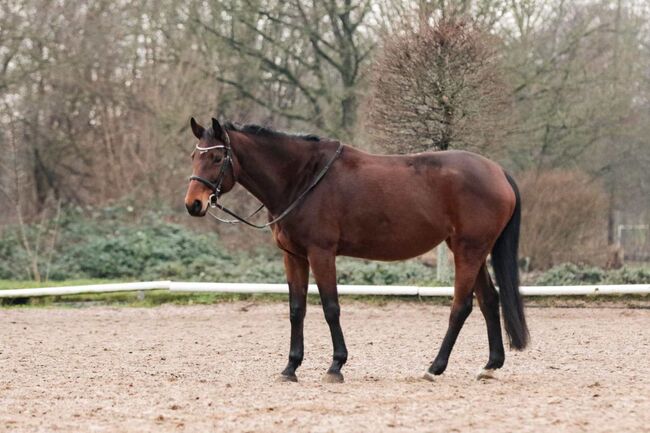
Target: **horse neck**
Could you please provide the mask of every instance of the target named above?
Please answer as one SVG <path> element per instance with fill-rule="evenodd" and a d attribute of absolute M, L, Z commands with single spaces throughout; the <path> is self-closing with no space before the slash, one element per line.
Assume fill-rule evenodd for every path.
<path fill-rule="evenodd" d="M 268 137 L 256 136 L 251 134 L 237 133 L 237 138 L 233 141 L 232 148 L 238 165 L 237 181 L 263 204 L 274 216 L 284 211 L 301 192 L 297 189 L 303 187 L 311 175 L 311 167 L 317 165 L 321 157 L 313 143 L 291 137 Z"/>

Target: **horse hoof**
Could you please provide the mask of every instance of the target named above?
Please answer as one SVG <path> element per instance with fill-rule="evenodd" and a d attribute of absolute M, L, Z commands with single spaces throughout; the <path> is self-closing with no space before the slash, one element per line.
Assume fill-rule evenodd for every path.
<path fill-rule="evenodd" d="M 344 381 L 343 375 L 340 372 L 332 373 L 329 372 L 324 375 L 323 379 L 322 379 L 324 383 L 343 383 Z"/>
<path fill-rule="evenodd" d="M 423 376 L 423 380 L 424 379 L 431 382 L 435 382 L 435 376 L 431 373 L 427 371 Z"/>
<path fill-rule="evenodd" d="M 484 368 L 479 371 L 479 372 L 476 377 L 477 380 L 481 380 L 496 379 L 495 373 L 497 369 L 488 369 Z"/>
<path fill-rule="evenodd" d="M 278 382 L 298 382 L 297 376 L 295 374 L 289 375 L 281 374 L 278 378 Z"/>

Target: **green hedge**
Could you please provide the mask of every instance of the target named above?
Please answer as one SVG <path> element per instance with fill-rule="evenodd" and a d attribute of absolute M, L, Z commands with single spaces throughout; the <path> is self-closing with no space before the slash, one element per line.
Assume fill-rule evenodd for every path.
<path fill-rule="evenodd" d="M 248 253 L 226 251 L 216 233 L 200 233 L 183 226 L 166 221 L 160 215 L 148 214 L 137 219 L 121 208 L 108 208 L 90 213 L 67 212 L 60 222 L 58 238 L 49 269 L 49 279 L 54 280 L 81 279 L 130 279 L 145 280 L 168 279 L 195 281 L 245 282 L 285 283 L 282 255 L 279 250 L 269 247 Z M 435 284 L 435 270 L 416 261 L 385 263 L 339 258 L 337 262 L 339 282 L 343 284 Z M 19 240 L 17 228 L 9 227 L 4 229 L 0 238 L 0 279 L 23 280 L 29 278 L 27 256 Z M 45 275 L 47 254 L 43 254 L 39 266 L 41 274 Z M 28 227 L 28 236 L 33 239 L 38 235 L 38 227 Z"/>
<path fill-rule="evenodd" d="M 650 283 L 650 268 L 644 267 L 626 267 L 616 270 L 604 270 L 600 268 L 594 267 L 583 266 L 567 263 L 555 267 L 547 271 L 538 277 L 536 281 L 536 285 L 581 285 L 604 284 L 646 284 Z"/>
<path fill-rule="evenodd" d="M 167 279 L 194 281 L 251 282 L 282 283 L 285 279 L 281 252 L 273 247 L 267 247 L 251 252 L 235 252 L 226 250 L 215 232 L 197 232 L 181 225 L 175 224 L 156 213 L 135 216 L 122 206 L 90 211 L 66 211 L 60 221 L 57 240 L 49 268 L 50 280 L 92 279 L 146 280 Z M 339 284 L 402 285 L 438 285 L 435 270 L 415 260 L 400 262 L 372 262 L 341 257 L 336 260 Z M 650 268 L 630 268 L 608 271 L 599 268 L 565 264 L 551 269 L 537 278 L 535 284 L 540 285 L 618 284 L 650 283 Z M 19 233 L 16 227 L 5 227 L 0 234 L 0 279 L 23 280 L 29 279 L 29 259 L 20 241 Z M 27 236 L 32 240 L 39 236 L 47 239 L 53 227 L 27 227 Z M 48 251 L 43 251 L 39 265 L 40 273 L 45 276 Z"/>

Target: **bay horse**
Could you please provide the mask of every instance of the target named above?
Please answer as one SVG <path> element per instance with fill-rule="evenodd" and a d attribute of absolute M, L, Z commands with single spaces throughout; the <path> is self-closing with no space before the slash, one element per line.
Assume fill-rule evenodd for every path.
<path fill-rule="evenodd" d="M 318 288 L 325 318 L 330 330 L 333 346 L 333 360 L 323 379 L 328 382 L 343 382 L 341 368 L 346 362 L 348 354 L 340 322 L 335 259 L 339 255 L 375 260 L 391 261 L 408 259 L 425 253 L 444 241 L 453 252 L 455 270 L 454 293 L 447 331 L 437 355 L 424 376 L 430 380 L 443 373 L 458 335 L 472 308 L 474 293 L 486 322 L 490 357 L 478 377 L 491 377 L 495 370 L 502 367 L 505 357 L 501 331 L 499 302 L 503 311 L 505 330 L 511 347 L 520 350 L 526 347 L 529 338 L 519 286 L 517 254 L 521 214 L 521 201 L 515 181 L 496 163 L 476 154 L 464 151 L 427 152 L 409 155 L 374 155 L 336 141 L 309 135 L 294 135 L 255 125 L 221 124 L 213 117 L 211 128 L 205 128 L 191 118 L 191 129 L 198 142 L 192 154 L 193 172 L 185 199 L 186 208 L 192 216 L 205 216 L 210 204 L 218 206 L 217 200 L 239 183 L 266 207 L 274 241 L 284 253 L 284 263 L 289 290 L 290 347 L 288 363 L 279 378 L 297 382 L 296 371 L 304 358 L 303 327 L 310 267 Z M 499 288 L 497 293 L 487 268 L 487 258 L 489 253 Z"/>

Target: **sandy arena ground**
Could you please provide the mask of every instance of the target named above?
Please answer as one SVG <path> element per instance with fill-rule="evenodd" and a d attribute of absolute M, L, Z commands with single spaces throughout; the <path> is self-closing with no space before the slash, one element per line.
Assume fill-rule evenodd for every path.
<path fill-rule="evenodd" d="M 350 354 L 343 384 L 323 384 L 320 379 L 330 361 L 331 348 L 328 330 L 319 307 L 310 304 L 305 329 L 306 355 L 297 384 L 275 382 L 287 356 L 289 328 L 287 305 L 278 303 L 263 304 L 231 303 L 208 306 L 167 306 L 146 309 L 105 307 L 0 309 L 0 432 L 443 432 L 491 431 L 556 432 L 560 431 L 611 432 L 650 431 L 650 309 L 602 308 L 528 308 L 533 345 L 523 353 L 507 352 L 506 364 L 497 380 L 476 381 L 474 375 L 487 359 L 486 333 L 481 313 L 476 307 L 460 336 L 446 373 L 433 384 L 420 379 L 440 344 L 447 320 L 447 307 L 396 302 L 381 306 L 343 300 L 342 322 Z"/>

